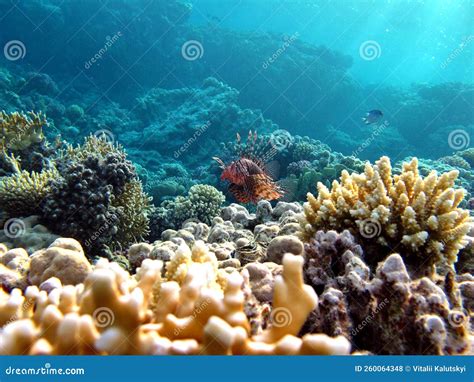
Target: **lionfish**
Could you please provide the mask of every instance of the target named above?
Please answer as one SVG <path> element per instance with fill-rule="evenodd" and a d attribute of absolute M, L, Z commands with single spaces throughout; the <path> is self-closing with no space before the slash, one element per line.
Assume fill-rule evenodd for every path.
<path fill-rule="evenodd" d="M 229 190 L 238 202 L 243 203 L 252 203 L 256 204 L 259 200 L 273 200 L 281 198 L 284 193 L 283 191 L 272 178 L 270 165 L 267 160 L 274 156 L 277 151 L 272 145 L 263 141 L 263 138 L 257 139 L 257 133 L 249 132 L 246 145 L 242 145 L 240 134 L 237 133 L 237 144 L 236 148 L 238 159 L 227 165 L 219 158 L 213 157 L 217 162 L 222 170 L 221 179 L 230 182 Z"/>

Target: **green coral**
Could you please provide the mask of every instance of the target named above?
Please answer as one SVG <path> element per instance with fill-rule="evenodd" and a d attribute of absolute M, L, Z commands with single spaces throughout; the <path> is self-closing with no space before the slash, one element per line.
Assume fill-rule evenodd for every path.
<path fill-rule="evenodd" d="M 2 111 L 0 113 L 0 148 L 4 150 L 21 150 L 30 146 L 31 144 L 41 142 L 44 138 L 42 127 L 47 125 L 46 117 L 41 113 L 30 112 L 26 113 L 21 113 L 17 112 L 9 113 Z"/>
<path fill-rule="evenodd" d="M 225 200 L 225 196 L 215 188 L 209 185 L 198 184 L 191 187 L 187 196 L 179 196 L 172 200 L 166 200 L 158 207 L 152 213 L 150 225 L 151 231 L 150 240 L 158 239 L 163 231 L 167 229 L 179 229 L 186 220 L 197 220 L 207 224 L 211 224 L 213 218 L 219 215 L 222 206 Z"/>
<path fill-rule="evenodd" d="M 192 217 L 197 219 L 207 224 L 211 223 L 213 217 L 219 215 L 220 209 L 225 200 L 225 196 L 215 188 L 209 185 L 198 184 L 191 187 L 188 194 L 188 198 L 191 205 L 191 211 Z"/>

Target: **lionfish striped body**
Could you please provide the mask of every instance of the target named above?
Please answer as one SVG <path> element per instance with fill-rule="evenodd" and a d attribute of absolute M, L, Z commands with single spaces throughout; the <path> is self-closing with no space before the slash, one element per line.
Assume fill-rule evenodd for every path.
<path fill-rule="evenodd" d="M 280 188 L 274 181 L 269 173 L 265 164 L 265 160 L 269 157 L 273 156 L 272 149 L 263 154 L 256 151 L 257 133 L 253 134 L 249 132 L 247 143 L 243 148 L 238 133 L 237 136 L 237 149 L 239 158 L 226 166 L 220 158 L 213 157 L 219 164 L 222 170 L 221 180 L 229 181 L 229 190 L 238 202 L 245 203 L 256 203 L 261 200 L 274 200 L 283 197 L 283 192 Z M 260 151 L 264 149 L 260 146 Z"/>

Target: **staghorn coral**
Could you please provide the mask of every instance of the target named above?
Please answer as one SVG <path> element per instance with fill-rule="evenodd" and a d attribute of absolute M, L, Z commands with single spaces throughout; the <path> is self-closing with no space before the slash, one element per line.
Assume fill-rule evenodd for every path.
<path fill-rule="evenodd" d="M 17 113 L 19 112 L 8 113 L 4 111 L 0 111 L 0 150 L 20 150 L 29 147 L 31 144 L 41 142 L 44 138 L 42 129 L 47 123 L 45 116 L 41 113 L 30 112 L 26 113 Z"/>
<path fill-rule="evenodd" d="M 24 293 L 17 289 L 10 295 L 0 291 L 0 325 L 4 326 L 0 334 L 0 354 L 231 354 L 349 354 L 350 343 L 343 337 L 331 338 L 320 333 L 296 337 L 306 317 L 317 303 L 317 297 L 310 287 L 304 285 L 301 271 L 303 258 L 287 255 L 283 262 L 283 274 L 276 277 L 273 304 L 273 312 L 285 312 L 291 319 L 287 326 L 276 322 L 260 334 L 252 335 L 250 323 L 244 311 L 245 294 L 243 290 L 244 278 L 235 272 L 227 276 L 225 290 L 218 290 L 208 287 L 207 282 L 196 270 L 190 269 L 181 285 L 161 278 L 161 261 L 145 260 L 134 279 L 116 264 L 101 259 L 83 283 L 76 287 L 55 285 L 49 293 L 30 286 Z"/>
<path fill-rule="evenodd" d="M 18 217 L 27 216 L 39 213 L 41 203 L 51 190 L 51 182 L 59 179 L 59 173 L 55 168 L 49 169 L 45 169 L 40 172 L 30 172 L 20 169 L 20 163 L 12 156 L 12 160 L 15 164 L 16 172 L 12 175 L 0 178 L 0 207 L 9 217 Z"/>
<path fill-rule="evenodd" d="M 367 249 L 370 255 L 366 258 L 373 264 L 386 254 L 395 250 L 399 251 L 413 272 L 432 276 L 436 266 L 451 267 L 456 261 L 459 250 L 468 244 L 466 236 L 472 224 L 468 211 L 458 207 L 464 196 L 464 190 L 453 188 L 458 172 L 454 171 L 438 176 L 434 170 L 425 179 L 418 174 L 418 162 L 415 157 L 410 163 L 404 163 L 401 174 L 393 176 L 389 158 L 384 156 L 373 166 L 367 163 L 363 174 L 350 174 L 346 171 L 342 172 L 340 182 L 334 181 L 331 190 L 318 182 L 318 197 L 308 194 L 308 201 L 304 206 L 301 235 L 307 242 L 318 229 L 349 229 Z"/>

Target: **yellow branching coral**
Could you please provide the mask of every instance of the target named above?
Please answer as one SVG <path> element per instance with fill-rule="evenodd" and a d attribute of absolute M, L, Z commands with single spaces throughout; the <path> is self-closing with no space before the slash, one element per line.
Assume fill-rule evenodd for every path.
<path fill-rule="evenodd" d="M 251 336 L 250 324 L 244 311 L 245 295 L 242 288 L 244 280 L 237 272 L 228 275 L 225 289 L 220 291 L 206 285 L 197 268 L 190 267 L 182 284 L 161 278 L 162 261 L 146 259 L 133 278 L 116 264 L 102 258 L 83 283 L 76 286 L 60 286 L 48 293 L 40 290 L 35 286 L 28 287 L 24 294 L 17 289 L 10 294 L 0 291 L 0 325 L 4 326 L 0 334 L 0 354 L 250 354 L 350 354 L 350 343 L 343 336 L 332 338 L 322 334 L 310 334 L 300 338 L 296 336 L 309 312 L 317 306 L 317 295 L 303 284 L 302 271 L 303 259 L 292 255 L 285 255 L 283 275 L 275 287 L 274 311 L 285 309 L 293 320 L 289 324 L 273 323 L 274 328 L 267 329 L 260 336 Z"/>
<path fill-rule="evenodd" d="M 59 157 L 80 161 L 83 160 L 92 155 L 103 157 L 110 153 L 118 153 L 125 154 L 124 148 L 119 144 L 111 141 L 112 137 L 106 136 L 104 131 L 104 135 L 90 135 L 85 138 L 83 144 L 75 146 L 64 141 L 65 148 L 60 151 Z"/>
<path fill-rule="evenodd" d="M 218 268 L 218 262 L 214 253 L 210 252 L 203 241 L 196 241 L 191 250 L 185 243 L 181 244 L 174 255 L 166 265 L 166 277 L 168 281 L 176 281 L 180 286 L 184 283 L 189 272 L 193 272 L 202 279 L 202 284 L 214 289 L 222 289 L 225 285 L 225 271 Z"/>
<path fill-rule="evenodd" d="M 30 112 L 26 113 L 17 113 L 19 112 L 8 113 L 4 111 L 0 111 L 0 149 L 17 150 L 21 150 L 27 148 L 33 143 L 41 142 L 44 138 L 42 129 L 47 123 L 45 116 L 41 113 Z"/>
<path fill-rule="evenodd" d="M 36 172 L 20 171 L 10 176 L 0 178 L 0 208 L 6 212 L 8 216 L 13 217 L 29 216 L 38 213 L 38 209 L 41 202 L 50 190 L 50 182 L 59 177 L 59 173 L 54 169 L 43 170 L 39 173 Z"/>
<path fill-rule="evenodd" d="M 383 157 L 373 165 L 367 163 L 363 174 L 342 172 L 340 181 L 334 181 L 330 190 L 318 182 L 318 197 L 309 193 L 304 208 L 304 217 L 302 221 L 302 236 L 306 241 L 318 230 L 341 230 L 348 229 L 370 248 L 370 244 L 375 244 L 375 252 L 400 252 L 408 264 L 421 268 L 413 271 L 432 274 L 435 265 L 450 266 L 456 262 L 458 251 L 467 245 L 466 235 L 472 225 L 469 212 L 458 207 L 464 196 L 465 190 L 453 188 L 458 175 L 456 170 L 438 176 L 434 170 L 425 179 L 418 173 L 418 162 L 415 157 L 410 163 L 404 163 L 402 171 L 399 175 L 393 175 L 389 157 Z"/>

